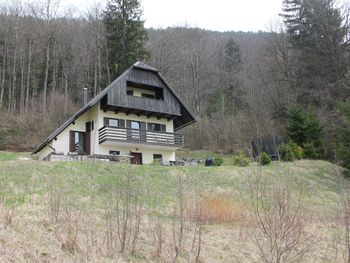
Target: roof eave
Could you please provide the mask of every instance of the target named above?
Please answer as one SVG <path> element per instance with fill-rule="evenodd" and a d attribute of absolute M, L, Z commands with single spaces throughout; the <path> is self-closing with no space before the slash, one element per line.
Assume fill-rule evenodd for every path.
<path fill-rule="evenodd" d="M 174 131 L 177 131 L 190 125 L 197 122 L 197 120 L 192 120 L 194 121 L 191 121 L 180 126 L 174 129 Z"/>

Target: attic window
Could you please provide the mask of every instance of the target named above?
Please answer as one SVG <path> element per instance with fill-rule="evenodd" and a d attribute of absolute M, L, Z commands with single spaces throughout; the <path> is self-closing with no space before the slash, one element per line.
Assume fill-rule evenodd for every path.
<path fill-rule="evenodd" d="M 142 84 L 127 82 L 126 93 L 129 96 L 140 97 L 149 99 L 162 100 L 163 100 L 164 96 L 162 87 L 158 87 Z"/>

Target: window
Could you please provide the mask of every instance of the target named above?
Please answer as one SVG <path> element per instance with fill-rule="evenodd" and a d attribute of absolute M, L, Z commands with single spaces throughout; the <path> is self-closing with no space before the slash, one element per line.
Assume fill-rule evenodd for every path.
<path fill-rule="evenodd" d="M 135 121 L 131 121 L 131 128 L 134 129 L 140 129 L 140 122 Z"/>
<path fill-rule="evenodd" d="M 162 124 L 152 123 L 147 123 L 147 129 L 151 131 L 155 131 L 166 132 L 166 125 Z"/>
<path fill-rule="evenodd" d="M 112 118 L 104 118 L 104 126 L 117 127 L 123 126 L 121 124 L 121 120 Z"/>
<path fill-rule="evenodd" d="M 120 151 L 115 150 L 111 150 L 110 149 L 109 154 L 115 156 L 119 156 L 120 155 Z"/>
<path fill-rule="evenodd" d="M 150 99 L 163 100 L 164 98 L 164 91 L 162 87 L 138 83 L 135 83 L 127 81 L 126 92 L 126 94 L 130 96 L 141 97 Z"/>
<path fill-rule="evenodd" d="M 75 152 L 79 154 L 79 155 L 83 155 L 85 154 L 84 143 L 84 132 L 74 131 L 70 131 L 70 152 Z"/>
<path fill-rule="evenodd" d="M 153 160 L 161 161 L 162 159 L 162 154 L 153 154 Z"/>
<path fill-rule="evenodd" d="M 155 99 L 155 95 L 151 94 L 143 93 L 141 93 L 141 97 L 152 99 Z"/>

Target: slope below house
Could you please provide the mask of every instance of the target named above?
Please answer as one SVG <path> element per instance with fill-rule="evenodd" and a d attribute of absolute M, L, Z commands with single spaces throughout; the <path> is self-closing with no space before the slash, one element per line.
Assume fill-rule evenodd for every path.
<path fill-rule="evenodd" d="M 156 159 L 160 159 L 164 165 L 175 160 L 175 150 L 184 146 L 184 136 L 175 132 L 197 120 L 157 70 L 138 61 L 105 89 L 56 130 L 32 152 L 40 159 L 46 159 L 52 154 L 87 156 L 107 155 L 123 155 L 132 156 L 131 162 L 135 164 L 151 163 Z"/>

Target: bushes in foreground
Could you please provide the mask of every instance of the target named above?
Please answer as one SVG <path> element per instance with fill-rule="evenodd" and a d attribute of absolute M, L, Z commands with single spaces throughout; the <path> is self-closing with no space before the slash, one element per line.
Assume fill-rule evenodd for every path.
<path fill-rule="evenodd" d="M 303 148 L 299 146 L 295 143 L 291 141 L 287 142 L 289 143 L 285 143 L 278 146 L 278 152 L 282 161 L 290 161 L 299 160 L 303 158 L 304 156 L 304 152 Z"/>
<path fill-rule="evenodd" d="M 224 161 L 223 158 L 219 157 L 215 157 L 214 160 L 214 166 L 221 166 L 222 165 Z"/>
<path fill-rule="evenodd" d="M 267 165 L 271 163 L 271 159 L 269 155 L 265 152 L 261 152 L 261 153 L 258 158 L 258 160 L 259 164 L 265 166 L 263 165 Z"/>
<path fill-rule="evenodd" d="M 235 166 L 242 166 L 240 167 L 248 166 L 250 162 L 250 159 L 246 157 L 242 151 L 237 154 L 233 156 L 233 163 L 231 163 Z"/>

